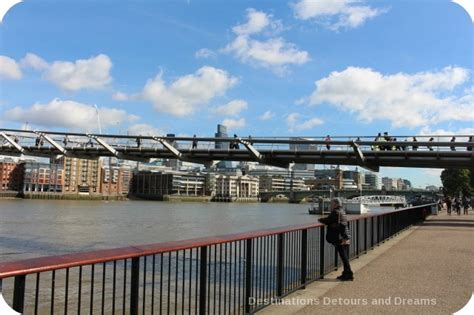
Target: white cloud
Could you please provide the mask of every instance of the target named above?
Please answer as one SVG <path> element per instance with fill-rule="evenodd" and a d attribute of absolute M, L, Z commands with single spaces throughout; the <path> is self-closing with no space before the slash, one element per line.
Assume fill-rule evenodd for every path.
<path fill-rule="evenodd" d="M 177 116 L 183 116 L 191 114 L 197 110 L 200 106 L 204 106 L 213 98 L 224 94 L 230 88 L 238 82 L 238 79 L 229 75 L 226 71 L 208 66 L 198 69 L 195 73 L 180 77 L 167 86 L 162 77 L 162 73 L 158 74 L 155 78 L 148 80 L 141 93 L 131 98 L 140 99 L 151 102 L 158 112 L 167 113 Z"/>
<path fill-rule="evenodd" d="M 282 37 L 275 37 L 271 34 L 282 30 L 281 22 L 272 20 L 272 15 L 253 9 L 247 9 L 247 22 L 233 27 L 233 31 L 236 35 L 235 39 L 221 50 L 227 53 L 232 53 L 243 62 L 248 62 L 248 63 L 269 68 L 277 73 L 283 72 L 288 65 L 295 64 L 299 65 L 305 63 L 310 60 L 308 52 L 298 49 L 295 44 L 286 42 Z M 250 37 L 253 35 L 265 33 L 264 30 L 269 30 L 269 34 L 266 34 L 268 40 L 260 40 Z"/>
<path fill-rule="evenodd" d="M 295 45 L 291 43 L 287 43 L 283 38 L 272 38 L 266 41 L 255 40 L 245 36 L 241 35 L 236 37 L 234 41 L 225 47 L 224 51 L 233 53 L 243 62 L 248 62 L 274 69 L 275 71 L 279 72 L 285 69 L 285 66 L 292 64 L 303 64 L 310 60 L 308 52 L 297 49 Z"/>
<path fill-rule="evenodd" d="M 474 105 L 472 101 L 472 94 L 467 94 L 461 97 L 442 97 L 443 93 L 451 92 L 454 88 L 459 86 L 467 81 L 469 74 L 466 69 L 455 67 L 448 67 L 436 72 L 424 72 L 412 74 L 399 73 L 391 75 L 385 75 L 368 68 L 350 67 L 340 72 L 332 72 L 329 76 L 315 82 L 316 87 L 309 99 L 309 104 L 313 105 L 324 104 L 330 104 L 342 110 L 357 114 L 359 121 L 370 122 L 374 120 L 389 120 L 394 127 L 414 127 L 437 123 L 449 120 L 474 121 Z"/>
<path fill-rule="evenodd" d="M 131 135 L 154 136 L 158 136 L 166 134 L 163 131 L 156 128 L 148 124 L 134 124 L 128 127 L 128 133 Z"/>
<path fill-rule="evenodd" d="M 361 26 L 368 20 L 386 12 L 387 12 L 387 9 L 379 9 L 368 6 L 362 5 L 363 1 L 357 0 L 300 0 L 292 5 L 294 12 L 296 18 L 302 20 L 315 19 L 326 25 L 333 30 L 337 30 L 340 28 L 355 28 Z"/>
<path fill-rule="evenodd" d="M 259 117 L 260 120 L 270 120 L 276 115 L 271 111 L 267 111 L 265 112 L 260 116 Z"/>
<path fill-rule="evenodd" d="M 297 105 L 303 105 L 308 103 L 309 99 L 308 97 L 302 97 L 294 101 L 294 104 Z"/>
<path fill-rule="evenodd" d="M 321 119 L 314 117 L 307 120 L 301 121 L 301 115 L 298 113 L 291 113 L 287 116 L 286 120 L 287 126 L 290 132 L 297 131 L 307 130 L 312 129 L 315 127 L 324 123 Z"/>
<path fill-rule="evenodd" d="M 241 111 L 242 111 L 248 108 L 248 106 L 247 102 L 243 100 L 237 99 L 238 100 L 233 100 L 224 105 L 218 107 L 214 109 L 215 112 L 223 115 L 234 116 L 239 115 Z"/>
<path fill-rule="evenodd" d="M 112 63 L 110 59 L 107 55 L 102 54 L 86 59 L 80 59 L 73 62 L 65 61 L 56 61 L 49 63 L 37 55 L 32 53 L 27 53 L 24 58 L 20 60 L 19 64 L 24 68 L 30 68 L 42 72 L 43 78 L 51 82 L 61 88 L 61 89 L 75 91 L 83 89 L 102 89 L 108 86 L 112 79 L 110 75 L 110 71 L 112 67 Z M 20 79 L 22 75 L 19 65 L 12 59 L 4 56 L 0 56 L 0 77 L 5 77 L 11 79 Z"/>
<path fill-rule="evenodd" d="M 222 123 L 222 124 L 226 126 L 230 129 L 235 129 L 242 128 L 246 126 L 246 120 L 243 118 L 239 118 L 241 119 L 224 119 Z"/>
<path fill-rule="evenodd" d="M 272 15 L 267 14 L 261 11 L 258 11 L 250 7 L 247 11 L 247 22 L 233 27 L 232 29 L 235 34 L 242 35 L 248 35 L 261 32 L 267 27 L 271 25 L 276 25 L 280 23 L 272 21 Z"/>
<path fill-rule="evenodd" d="M 20 61 L 20 65 L 25 68 L 32 68 L 35 70 L 46 70 L 49 66 L 49 64 L 43 59 L 35 54 L 31 53 L 27 53 L 24 58 Z"/>
<path fill-rule="evenodd" d="M 119 92 L 115 92 L 112 96 L 113 99 L 119 101 L 126 101 L 130 99 L 130 97 L 125 93 L 118 91 Z"/>
<path fill-rule="evenodd" d="M 96 108 L 94 106 L 69 100 L 55 99 L 46 104 L 36 103 L 28 108 L 20 107 L 16 107 L 5 112 L 3 117 L 7 120 L 23 123 L 28 122 L 33 125 L 45 127 L 58 127 L 67 129 L 91 131 L 97 129 L 98 124 Z M 121 109 L 103 107 L 98 109 L 102 127 L 106 128 L 110 126 L 114 126 L 124 122 L 134 121 L 139 117 L 132 115 Z"/>
<path fill-rule="evenodd" d="M 82 89 L 104 89 L 112 80 L 110 73 L 112 63 L 110 59 L 107 55 L 102 54 L 86 59 L 81 59 L 74 62 L 62 61 L 55 61 L 50 65 L 44 74 L 44 78 L 63 89 L 75 91 Z"/>
<path fill-rule="evenodd" d="M 22 73 L 19 66 L 16 61 L 6 56 L 0 56 L 0 78 L 18 80 L 22 78 Z"/>
<path fill-rule="evenodd" d="M 203 48 L 196 51 L 195 56 L 197 58 L 211 58 L 216 56 L 216 54 L 215 52 L 211 50 L 206 48 Z"/>
<path fill-rule="evenodd" d="M 306 130 L 314 128 L 316 126 L 323 124 L 323 122 L 321 119 L 317 118 L 312 118 L 304 121 L 296 127 L 296 130 Z"/>
<path fill-rule="evenodd" d="M 435 129 L 433 130 L 429 127 L 426 126 L 422 128 L 421 129 L 419 133 L 421 135 L 436 135 L 440 136 L 447 135 L 474 135 L 474 128 L 462 128 L 446 130 L 447 129 Z"/>

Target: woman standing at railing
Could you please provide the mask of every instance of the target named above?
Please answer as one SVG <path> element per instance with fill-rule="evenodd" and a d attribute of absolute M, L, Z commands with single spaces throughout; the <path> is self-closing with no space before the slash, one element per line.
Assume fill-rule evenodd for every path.
<path fill-rule="evenodd" d="M 320 218 L 318 221 L 328 226 L 327 227 L 326 241 L 334 245 L 343 263 L 344 269 L 342 275 L 336 278 L 342 281 L 354 281 L 353 274 L 349 261 L 349 255 L 350 235 L 348 227 L 348 223 L 346 213 L 342 206 L 342 202 L 340 198 L 333 198 L 331 201 L 331 211 L 328 217 Z"/>

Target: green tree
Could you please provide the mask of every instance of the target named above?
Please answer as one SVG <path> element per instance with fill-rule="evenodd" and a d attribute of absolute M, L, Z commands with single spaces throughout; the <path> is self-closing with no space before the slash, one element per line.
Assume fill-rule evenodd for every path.
<path fill-rule="evenodd" d="M 443 186 L 444 192 L 448 195 L 453 196 L 457 196 L 460 192 L 464 195 L 471 195 L 472 180 L 473 180 L 471 173 L 469 169 L 444 169 L 441 174 L 441 179 Z"/>

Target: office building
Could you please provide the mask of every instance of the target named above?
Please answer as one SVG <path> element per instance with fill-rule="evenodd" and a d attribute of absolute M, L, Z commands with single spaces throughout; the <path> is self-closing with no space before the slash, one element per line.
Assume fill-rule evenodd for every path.
<path fill-rule="evenodd" d="M 129 192 L 132 174 L 131 168 L 124 165 L 121 166 L 117 165 L 111 165 L 102 168 L 101 175 L 101 192 L 103 195 L 126 196 Z"/>
<path fill-rule="evenodd" d="M 229 137 L 227 133 L 227 127 L 223 125 L 219 124 L 217 126 L 217 131 L 215 134 L 215 138 L 227 138 Z M 216 164 L 217 169 L 225 169 L 232 168 L 234 164 L 230 161 L 220 161 L 220 162 Z M 229 142 L 220 142 L 216 141 L 215 144 L 215 149 L 228 149 L 229 147 Z"/>
<path fill-rule="evenodd" d="M 12 158 L 8 158 L 6 159 L 0 160 L 0 191 L 17 191 L 17 192 L 21 190 L 23 177 L 24 169 L 23 165 L 14 161 Z"/>
<path fill-rule="evenodd" d="M 237 175 L 224 175 L 220 174 L 215 176 L 216 186 L 216 198 L 228 198 L 229 200 L 248 199 L 257 199 L 259 194 L 259 179 L 256 177 L 245 175 L 235 176 Z"/>
<path fill-rule="evenodd" d="M 92 160 L 66 157 L 57 162 L 63 162 L 64 168 L 64 184 L 63 193 L 68 194 L 100 194 L 101 169 L 101 162 L 98 160 Z"/>
<path fill-rule="evenodd" d="M 134 174 L 133 175 L 131 191 L 134 195 L 142 197 L 154 198 L 159 199 L 166 195 L 197 196 L 205 196 L 207 191 L 206 186 L 207 175 L 199 173 L 191 173 L 174 171 L 164 172 L 159 172 L 141 171 Z"/>
<path fill-rule="evenodd" d="M 22 192 L 25 194 L 38 193 L 63 193 L 64 167 L 62 163 L 59 164 L 41 163 L 33 161 L 24 163 L 24 172 Z"/>

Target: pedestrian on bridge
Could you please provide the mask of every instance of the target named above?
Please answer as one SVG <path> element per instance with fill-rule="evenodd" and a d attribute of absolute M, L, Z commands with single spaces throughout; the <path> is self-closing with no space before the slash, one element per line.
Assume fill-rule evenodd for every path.
<path fill-rule="evenodd" d="M 380 132 L 379 132 L 377 136 L 374 140 L 375 142 L 379 142 L 383 139 Z M 380 150 L 380 146 L 377 144 L 376 144 L 371 147 L 372 151 L 378 151 Z"/>
<path fill-rule="evenodd" d="M 63 140 L 63 144 L 66 148 L 69 142 L 68 136 L 66 135 Z"/>
<path fill-rule="evenodd" d="M 473 143 L 474 141 L 474 137 L 472 136 L 470 136 L 468 141 L 469 143 Z M 467 146 L 467 151 L 473 151 L 473 147 L 471 146 Z"/>
<path fill-rule="evenodd" d="M 196 134 L 193 135 L 192 145 L 192 149 L 197 149 L 198 143 L 196 136 Z"/>
<path fill-rule="evenodd" d="M 383 137 L 384 141 L 388 142 L 392 141 L 392 139 L 388 134 L 388 132 L 384 132 L 384 136 Z M 382 147 L 382 150 L 388 151 L 392 148 L 388 145 Z"/>
<path fill-rule="evenodd" d="M 342 202 L 340 198 L 333 198 L 331 201 L 331 211 L 329 216 L 319 219 L 319 221 L 327 226 L 326 241 L 334 245 L 343 263 L 344 269 L 342 275 L 336 278 L 343 281 L 353 281 L 354 279 L 349 260 L 350 233 L 348 227 L 348 223 L 346 213 L 342 206 Z"/>
<path fill-rule="evenodd" d="M 325 141 L 327 150 L 330 150 L 330 143 L 332 139 L 331 139 L 330 135 L 326 135 L 328 136 L 325 138 Z"/>
<path fill-rule="evenodd" d="M 140 148 L 141 146 L 141 138 L 139 137 L 136 138 L 137 148 Z"/>
<path fill-rule="evenodd" d="M 373 145 L 369 148 L 373 151 L 378 151 L 379 149 L 379 148 L 378 144 L 375 144 Z M 378 135 L 376 136 L 378 137 L 375 137 L 374 141 L 377 142 L 378 142 L 381 136 L 380 131 Z"/>
<path fill-rule="evenodd" d="M 413 151 L 417 151 L 418 147 L 418 145 L 413 145 L 412 147 Z M 412 141 L 414 142 L 417 142 L 416 136 L 415 138 L 414 136 Z"/>
<path fill-rule="evenodd" d="M 426 147 L 430 150 L 428 151 L 433 151 L 433 150 L 432 146 L 430 146 Z M 429 140 L 429 142 L 433 142 L 434 140 L 434 139 L 432 136 Z"/>
<path fill-rule="evenodd" d="M 455 143 L 456 139 L 455 136 L 453 136 L 450 141 L 451 143 Z M 451 151 L 456 151 L 456 150 L 455 146 L 452 146 L 450 147 Z"/>
<path fill-rule="evenodd" d="M 235 138 L 234 145 L 234 149 L 239 149 L 239 144 L 238 137 L 235 133 L 234 136 L 234 140 Z"/>
<path fill-rule="evenodd" d="M 396 151 L 400 151 L 402 150 L 400 145 L 398 144 L 392 146 L 392 150 Z M 397 140 L 397 138 L 393 137 L 391 141 L 395 142 L 399 142 Z"/>

